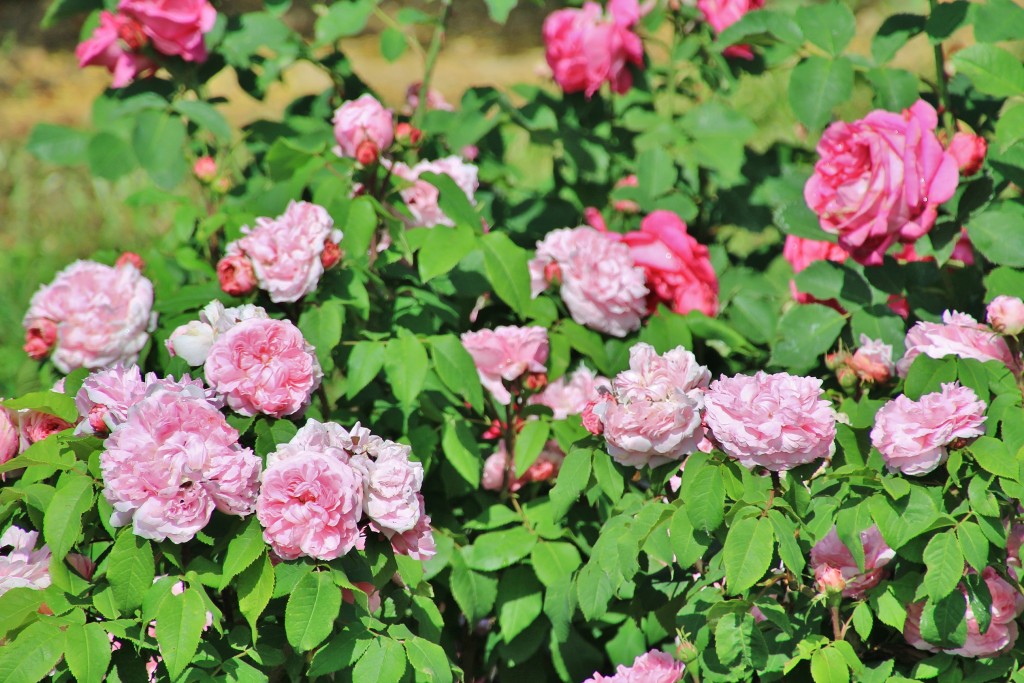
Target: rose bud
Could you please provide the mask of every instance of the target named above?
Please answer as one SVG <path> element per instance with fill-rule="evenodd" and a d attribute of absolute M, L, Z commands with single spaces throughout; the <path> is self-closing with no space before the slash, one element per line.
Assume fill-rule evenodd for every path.
<path fill-rule="evenodd" d="M 40 360 L 46 357 L 55 344 L 57 336 L 57 326 L 53 321 L 43 318 L 39 318 L 31 322 L 25 333 L 25 343 L 23 347 L 27 354 L 34 360 Z"/>
<path fill-rule="evenodd" d="M 193 172 L 197 179 L 204 183 L 210 183 L 216 178 L 218 170 L 216 161 L 210 156 L 202 156 L 196 160 L 193 166 Z"/>
<path fill-rule="evenodd" d="M 947 150 L 956 160 L 960 171 L 963 176 L 972 176 L 980 170 L 987 152 L 987 142 L 983 137 L 964 132 L 956 132 Z"/>
<path fill-rule="evenodd" d="M 1002 295 L 997 297 L 987 306 L 987 319 L 991 327 L 998 333 L 1009 336 L 1019 335 L 1024 329 L 1024 301 L 1016 297 Z"/>
<path fill-rule="evenodd" d="M 373 142 L 369 140 L 365 140 L 358 145 L 355 156 L 357 161 L 364 166 L 370 165 L 377 160 L 379 153 L 377 145 Z"/>
<path fill-rule="evenodd" d="M 324 244 L 324 249 L 321 255 L 321 263 L 326 271 L 335 265 L 341 260 L 342 254 L 339 245 L 328 240 Z"/>
<path fill-rule="evenodd" d="M 129 264 L 133 266 L 141 272 L 145 266 L 144 260 L 137 254 L 133 252 L 124 252 L 116 261 L 115 266 L 119 268 Z"/>
<path fill-rule="evenodd" d="M 252 264 L 243 254 L 226 255 L 217 265 L 217 274 L 222 290 L 233 296 L 243 296 L 253 291 L 257 284 Z"/>
<path fill-rule="evenodd" d="M 846 582 L 840 569 L 827 564 L 821 564 L 815 570 L 815 575 L 817 587 L 821 593 L 827 596 L 839 596 L 846 587 Z"/>

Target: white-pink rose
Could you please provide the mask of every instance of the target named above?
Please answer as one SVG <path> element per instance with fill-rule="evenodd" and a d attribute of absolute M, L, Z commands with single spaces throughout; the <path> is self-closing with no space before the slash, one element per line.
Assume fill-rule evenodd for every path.
<path fill-rule="evenodd" d="M 474 361 L 481 382 L 500 404 L 509 405 L 512 396 L 503 382 L 512 382 L 527 373 L 544 373 L 549 351 L 547 329 L 538 326 L 528 327 L 500 326 L 492 330 L 485 329 L 461 334 L 461 342 Z"/>
<path fill-rule="evenodd" d="M 987 306 L 987 319 L 989 324 L 995 332 L 1008 336 L 1018 336 L 1024 329 L 1024 301 L 1017 297 L 1003 295 L 995 297 Z"/>
<path fill-rule="evenodd" d="M 333 120 L 335 138 L 339 145 L 333 151 L 340 156 L 355 158 L 360 155 L 360 148 L 366 149 L 372 145 L 373 152 L 371 161 L 390 147 L 394 139 L 394 119 L 392 111 L 386 108 L 370 94 L 364 94 L 357 99 L 345 102 L 335 112 Z"/>
<path fill-rule="evenodd" d="M 666 653 L 658 650 L 653 650 L 636 657 L 632 666 L 618 665 L 615 675 L 605 676 L 596 672 L 583 683 L 678 683 L 682 680 L 685 668 L 684 664 Z"/>
<path fill-rule="evenodd" d="M 951 355 L 983 361 L 998 360 L 1014 371 L 1019 370 L 1020 365 L 1019 361 L 1010 350 L 1005 340 L 991 329 L 979 324 L 971 315 L 948 310 L 943 313 L 943 323 L 919 322 L 907 332 L 905 340 L 906 352 L 897 365 L 897 370 L 900 375 L 905 377 L 915 357 L 921 354 L 934 358 L 942 358 Z"/>
<path fill-rule="evenodd" d="M 0 538 L 0 548 L 9 548 L 5 555 L 0 555 L 0 596 L 12 589 L 25 587 L 40 590 L 50 586 L 51 580 L 49 569 L 51 553 L 47 545 L 43 545 L 41 549 L 35 551 L 35 545 L 38 539 L 39 533 L 35 531 L 26 531 L 16 526 L 10 526 Z"/>
<path fill-rule="evenodd" d="M 864 554 L 864 571 L 860 570 L 847 546 L 840 540 L 835 527 L 811 549 L 811 564 L 817 576 L 820 567 L 829 567 L 838 571 L 844 583 L 842 596 L 854 599 L 861 599 L 867 590 L 877 585 L 885 575 L 884 566 L 895 557 L 895 552 L 886 544 L 876 526 L 872 525 L 869 529 L 863 531 L 859 534 Z"/>
<path fill-rule="evenodd" d="M 565 376 L 547 384 L 542 391 L 531 396 L 529 403 L 543 405 L 552 408 L 554 419 L 565 419 L 567 416 L 581 414 L 588 403 L 599 398 L 599 387 L 610 388 L 611 382 L 606 378 L 594 373 L 586 367 L 581 365 L 567 380 Z"/>
<path fill-rule="evenodd" d="M 423 484 L 423 467 L 421 463 L 409 460 L 410 447 L 390 441 L 382 441 L 373 458 L 363 455 L 355 455 L 350 462 L 363 476 L 364 510 L 367 516 L 377 527 L 397 533 L 411 531 L 419 520 L 420 508 L 417 496 Z"/>
<path fill-rule="evenodd" d="M 180 357 L 193 367 L 203 365 L 215 340 L 222 334 L 241 322 L 250 319 L 269 319 L 268 315 L 263 307 L 247 304 L 238 307 L 226 308 L 219 300 L 211 302 L 200 311 L 198 320 L 189 322 L 175 329 L 164 343 L 171 357 Z"/>

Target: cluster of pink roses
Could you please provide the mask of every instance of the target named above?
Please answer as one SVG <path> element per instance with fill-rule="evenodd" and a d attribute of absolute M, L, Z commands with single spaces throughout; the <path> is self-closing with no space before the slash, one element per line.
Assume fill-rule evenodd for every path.
<path fill-rule="evenodd" d="M 123 258 L 113 267 L 90 261 L 76 261 L 59 273 L 51 284 L 43 286 L 33 295 L 23 321 L 26 332 L 24 349 L 33 359 L 42 359 L 49 355 L 57 368 L 65 374 L 79 368 L 98 369 L 119 363 L 130 364 L 135 362 L 156 324 L 156 315 L 152 312 L 153 288 L 151 281 L 142 275 L 134 259 Z"/>
<path fill-rule="evenodd" d="M 279 445 L 277 451 L 268 455 L 262 486 L 256 504 L 256 514 L 264 529 L 264 538 L 278 556 L 287 560 L 305 556 L 325 560 L 336 559 L 354 548 L 363 549 L 368 531 L 377 532 L 389 539 L 395 551 L 417 559 L 427 560 L 436 553 L 429 517 L 425 512 L 421 489 L 423 478 L 422 464 L 409 460 L 410 447 L 374 436 L 358 423 L 349 431 L 334 423 L 309 420 L 287 444 Z"/>
<path fill-rule="evenodd" d="M 1015 372 L 1020 372 L 1020 360 L 1010 349 L 1005 339 L 991 328 L 980 324 L 971 316 L 960 312 L 947 310 L 943 314 L 941 323 L 920 321 L 909 330 L 905 338 L 906 353 L 895 365 L 900 376 L 906 376 L 914 359 L 921 354 L 934 358 L 955 356 L 983 361 L 997 360 Z M 999 302 L 993 310 L 998 321 Z"/>
<path fill-rule="evenodd" d="M 315 290 L 323 273 L 341 259 L 341 253 L 338 245 L 342 238 L 342 232 L 334 227 L 334 221 L 323 207 L 307 202 L 291 201 L 283 215 L 273 218 L 259 217 L 254 228 L 242 227 L 245 236 L 228 244 L 225 255 L 217 265 L 217 272 L 221 287 L 225 292 L 234 296 L 243 296 L 258 287 L 268 293 L 274 303 L 297 301 Z"/>
<path fill-rule="evenodd" d="M 892 346 L 880 340 L 873 340 L 866 335 L 860 334 L 860 346 L 852 353 L 842 351 L 826 356 L 826 366 L 836 371 L 837 378 L 842 386 L 850 387 L 859 382 L 870 384 L 883 383 L 889 380 L 895 373 L 895 366 Z"/>
<path fill-rule="evenodd" d="M 631 666 L 619 665 L 614 675 L 606 676 L 596 672 L 582 683 L 678 683 L 682 680 L 685 668 L 684 664 L 666 653 L 658 650 L 653 650 L 636 657 Z"/>
<path fill-rule="evenodd" d="M 859 534 L 864 556 L 863 571 L 857 564 L 847 546 L 839 539 L 836 527 L 832 528 L 829 533 L 814 545 L 811 551 L 811 564 L 821 592 L 841 592 L 842 596 L 857 600 L 862 599 L 867 590 L 877 585 L 886 574 L 885 565 L 895 557 L 895 553 L 884 541 L 876 525 L 873 525 Z"/>
<path fill-rule="evenodd" d="M 0 548 L 10 548 L 8 552 L 0 556 L 0 596 L 12 589 L 25 587 L 38 590 L 46 588 L 51 584 L 50 569 L 51 552 L 46 544 L 40 550 L 34 550 L 39 534 L 35 531 L 26 531 L 16 526 L 11 526 L 0 537 Z"/>
<path fill-rule="evenodd" d="M 119 88 L 127 85 L 140 75 L 149 75 L 158 68 L 157 55 L 181 57 L 186 62 L 204 62 L 207 57 L 204 35 L 212 29 L 217 17 L 216 9 L 206 0 L 119 0 L 116 13 L 101 11 L 99 18 L 99 24 L 90 38 L 79 44 L 75 51 L 81 68 L 93 65 L 106 67 L 113 75 L 112 87 Z"/>

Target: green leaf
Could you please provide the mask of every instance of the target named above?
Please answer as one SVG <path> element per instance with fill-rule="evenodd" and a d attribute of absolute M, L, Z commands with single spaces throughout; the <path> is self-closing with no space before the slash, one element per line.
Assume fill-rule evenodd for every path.
<path fill-rule="evenodd" d="M 371 643 L 352 671 L 352 681 L 373 681 L 377 683 L 397 683 L 402 680 L 406 667 L 406 656 L 401 644 L 394 640 L 384 637 L 379 637 Z"/>
<path fill-rule="evenodd" d="M 39 608 L 44 601 L 44 596 L 42 592 L 34 588 L 24 587 L 15 587 L 0 595 L 0 636 L 5 636 L 10 631 L 20 627 L 27 617 L 37 614 Z"/>
<path fill-rule="evenodd" d="M 834 57 L 840 55 L 853 37 L 856 29 L 854 15 L 846 5 L 836 2 L 832 2 L 828 4 L 797 8 L 796 19 L 804 35 L 808 41 L 821 48 Z"/>
<path fill-rule="evenodd" d="M 966 609 L 964 597 L 957 591 L 937 601 L 929 599 L 926 603 L 923 610 L 920 623 L 920 631 L 923 638 L 929 643 L 942 647 L 960 647 L 965 643 L 967 634 Z"/>
<path fill-rule="evenodd" d="M 831 349 L 845 325 L 845 318 L 834 310 L 824 305 L 812 303 L 798 306 L 791 309 L 780 319 L 777 332 L 781 336 L 772 348 L 771 364 L 797 370 L 808 369 L 818 362 L 823 354 Z"/>
<path fill-rule="evenodd" d="M 814 56 L 806 59 L 796 66 L 792 73 L 789 86 L 789 102 L 798 119 L 809 128 L 816 131 L 821 129 L 829 120 L 833 109 L 851 97 L 853 86 L 853 68 L 849 60 L 844 57 L 833 59 Z"/>
<path fill-rule="evenodd" d="M 6 399 L 2 401 L 3 407 L 13 411 L 25 409 L 30 409 L 56 416 L 68 422 L 76 422 L 79 416 L 74 401 L 74 397 L 51 391 L 40 391 L 26 394 L 16 399 Z"/>
<path fill-rule="evenodd" d="M 375 636 L 358 626 L 346 625 L 336 632 L 327 643 L 315 652 L 306 675 L 310 678 L 314 678 L 346 669 L 351 669 L 370 646 Z"/>
<path fill-rule="evenodd" d="M 420 340 L 406 329 L 400 327 L 397 337 L 387 343 L 387 354 L 384 360 L 385 373 L 391 386 L 392 391 L 402 407 L 407 411 L 415 405 L 422 390 L 426 377 L 428 360 L 426 352 Z"/>
<path fill-rule="evenodd" d="M 534 623 L 542 612 L 542 586 L 527 567 L 513 567 L 503 574 L 499 582 L 497 607 L 499 631 L 504 642 L 508 643 Z"/>
<path fill-rule="evenodd" d="M 106 632 L 100 623 L 88 623 L 80 627 L 69 628 L 65 633 L 67 640 L 65 658 L 72 673 L 78 681 L 102 681 L 111 661 L 111 643 Z"/>
<path fill-rule="evenodd" d="M 460 560 L 453 563 L 450 581 L 450 589 L 456 602 L 469 621 L 473 623 L 487 616 L 493 606 L 497 593 L 497 581 L 493 577 L 475 572 L 467 568 L 465 562 Z"/>
<path fill-rule="evenodd" d="M 473 408 L 479 412 L 483 410 L 483 391 L 473 359 L 458 338 L 451 334 L 431 338 L 429 344 L 435 370 L 442 382 L 452 391 L 468 401 Z"/>
<path fill-rule="evenodd" d="M 623 494 L 625 486 L 625 480 L 621 472 L 616 466 L 611 457 L 603 454 L 598 454 L 593 461 L 593 471 L 598 484 L 603 492 L 614 502 L 619 500 Z"/>
<path fill-rule="evenodd" d="M 875 68 L 867 72 L 868 79 L 872 85 L 875 105 L 892 112 L 900 112 L 904 109 L 909 108 L 918 98 L 919 81 L 916 75 L 903 69 Z"/>
<path fill-rule="evenodd" d="M 1019 464 L 1014 456 L 1002 441 L 988 436 L 981 436 L 967 448 L 981 467 L 985 470 L 999 476 L 1017 480 L 1019 473 Z"/>
<path fill-rule="evenodd" d="M 341 606 L 341 590 L 335 585 L 329 572 L 313 572 L 302 577 L 290 595 L 285 610 L 285 632 L 289 643 L 299 652 L 305 652 L 317 646 L 331 634 Z"/>
<path fill-rule="evenodd" d="M 778 549 L 780 557 L 787 567 L 797 573 L 802 572 L 806 562 L 804 555 L 797 540 L 798 531 L 795 525 L 780 510 L 772 508 L 769 512 L 769 517 L 779 544 Z"/>
<path fill-rule="evenodd" d="M 129 527 L 120 532 L 108 557 L 106 575 L 110 585 L 114 602 L 121 611 L 127 613 L 141 605 L 142 597 L 153 582 L 155 576 L 153 551 L 151 545 L 147 540 L 136 536 Z"/>
<path fill-rule="evenodd" d="M 860 602 L 854 609 L 852 616 L 852 622 L 855 630 L 862 640 L 866 641 L 869 637 L 873 628 L 874 620 L 871 610 L 867 602 Z"/>
<path fill-rule="evenodd" d="M 811 675 L 814 683 L 849 683 L 850 675 L 846 661 L 841 652 L 834 647 L 830 646 L 816 651 L 812 654 L 810 665 Z"/>
<path fill-rule="evenodd" d="M 386 343 L 380 342 L 362 341 L 355 344 L 349 357 L 346 393 L 347 398 L 353 398 L 374 379 L 383 367 L 386 355 Z"/>
<path fill-rule="evenodd" d="M 926 20 L 925 16 L 910 14 L 894 14 L 885 19 L 878 30 L 872 41 L 871 50 L 874 60 L 878 63 L 885 63 L 892 59 L 896 52 L 906 44 L 910 38 L 924 30 Z"/>
<path fill-rule="evenodd" d="M 26 144 L 26 149 L 33 155 L 44 162 L 62 165 L 73 165 L 85 163 L 87 156 L 87 148 L 91 138 L 88 133 L 63 126 L 42 123 L 36 125 L 33 129 Z"/>
<path fill-rule="evenodd" d="M 298 326 L 304 337 L 314 348 L 319 362 L 325 374 L 329 374 L 334 368 L 332 352 L 341 340 L 345 311 L 344 305 L 337 299 L 333 298 L 327 300 L 316 306 L 307 307 L 300 317 Z"/>
<path fill-rule="evenodd" d="M 728 594 L 741 594 L 761 579 L 770 566 L 774 551 L 774 535 L 770 520 L 759 517 L 748 517 L 734 522 L 727 535 L 723 550 L 723 558 L 726 571 Z"/>
<path fill-rule="evenodd" d="M 174 109 L 200 127 L 205 129 L 214 135 L 218 142 L 225 144 L 230 143 L 232 138 L 232 129 L 222 114 L 209 103 L 201 100 L 178 100 L 172 104 Z"/>
<path fill-rule="evenodd" d="M 534 547 L 531 553 L 531 562 L 534 572 L 539 580 L 546 586 L 555 585 L 577 570 L 581 564 L 581 557 L 576 547 L 569 543 L 540 541 Z"/>
<path fill-rule="evenodd" d="M 238 533 L 229 541 L 223 565 L 221 590 L 225 589 L 234 577 L 244 571 L 263 555 L 267 545 L 263 539 L 263 529 L 256 516 L 250 516 L 243 524 Z"/>
<path fill-rule="evenodd" d="M 941 384 L 955 381 L 957 374 L 957 366 L 954 357 L 935 359 L 921 353 L 913 361 L 907 374 L 904 386 L 904 393 L 913 400 L 918 400 L 923 394 L 941 391 Z"/>
<path fill-rule="evenodd" d="M 45 512 L 43 522 L 44 537 L 55 559 L 62 560 L 82 534 L 82 515 L 92 507 L 94 493 L 91 479 L 85 476 L 68 474 L 62 478 Z"/>
<path fill-rule="evenodd" d="M 477 237 L 471 228 L 461 224 L 453 228 L 441 226 L 419 229 L 427 232 L 417 253 L 417 261 L 420 279 L 425 283 L 437 276 L 449 273 L 460 261 L 478 246 Z"/>
<path fill-rule="evenodd" d="M 380 33 L 379 39 L 381 56 L 389 62 L 394 62 L 402 56 L 407 48 L 407 44 L 405 36 L 400 30 L 390 27 Z"/>
<path fill-rule="evenodd" d="M 544 420 L 531 420 L 526 423 L 516 437 L 514 459 L 516 477 L 522 477 L 529 468 L 537 459 L 546 444 L 550 434 L 550 423 Z"/>
<path fill-rule="evenodd" d="M 488 13 L 492 21 L 501 24 L 505 24 L 511 11 L 517 6 L 519 0 L 484 0 L 488 9 Z"/>
<path fill-rule="evenodd" d="M 953 56 L 951 62 L 956 69 L 970 78 L 978 90 L 984 93 L 998 97 L 1011 97 L 1024 93 L 1024 66 L 1019 59 L 1004 49 L 988 44 L 979 43 L 956 52 Z"/>
<path fill-rule="evenodd" d="M 968 226 L 968 233 L 973 246 L 992 263 L 1019 268 L 1024 267 L 1024 212 L 1003 202 L 972 218 Z M 983 47 L 978 45 L 973 47 Z"/>
<path fill-rule="evenodd" d="M 253 563 L 238 576 L 236 584 L 236 591 L 238 598 L 239 610 L 249 624 L 255 641 L 258 620 L 270 601 L 274 591 L 275 581 L 275 572 L 268 555 L 264 554 L 262 558 Z"/>
<path fill-rule="evenodd" d="M 756 10 L 745 14 L 736 22 L 730 25 L 717 36 L 716 43 L 722 47 L 744 42 L 751 42 L 751 39 L 757 40 L 766 36 L 771 36 L 785 43 L 799 45 L 803 43 L 804 37 L 799 26 L 793 19 L 790 13 L 776 10 Z"/>
<path fill-rule="evenodd" d="M 479 239 L 483 248 L 486 274 L 496 294 L 520 316 L 525 316 L 531 302 L 530 291 L 530 280 L 528 266 L 529 255 L 527 251 L 514 244 L 503 232 L 491 232 Z"/>
<path fill-rule="evenodd" d="M 512 565 L 528 555 L 537 541 L 537 537 L 524 527 L 517 527 L 512 529 L 486 533 L 477 537 L 472 545 L 463 548 L 463 554 L 467 566 L 473 569 L 484 571 L 495 571 Z"/>
<path fill-rule="evenodd" d="M 343 2 L 337 2 L 330 5 L 326 13 L 320 16 L 316 21 L 315 30 L 316 39 L 319 44 L 333 43 L 340 38 L 354 36 L 361 34 L 376 4 L 376 0 L 350 0 Z"/>
<path fill-rule="evenodd" d="M 969 564 L 979 572 L 983 571 L 988 564 L 989 556 L 989 542 L 978 524 L 968 521 L 960 524 L 956 531 L 957 538 L 964 557 Z"/>
<path fill-rule="evenodd" d="M 959 544 L 953 532 L 948 531 L 937 534 L 930 540 L 923 553 L 923 559 L 927 569 L 924 579 L 924 586 L 933 600 L 941 599 L 955 590 L 964 573 L 964 557 Z"/>
<path fill-rule="evenodd" d="M 969 5 L 965 0 L 956 0 L 952 2 L 938 3 L 932 6 L 932 10 L 925 23 L 925 30 L 932 44 L 936 45 L 950 38 L 955 31 L 962 26 L 968 15 Z"/>
<path fill-rule="evenodd" d="M 724 519 L 725 499 L 725 488 L 721 470 L 713 465 L 702 468 L 696 476 L 689 480 L 685 495 L 680 497 L 684 502 L 684 507 L 694 528 L 709 533 L 714 531 L 720 526 Z"/>
<path fill-rule="evenodd" d="M 677 179 L 677 171 L 668 152 L 662 147 L 654 147 L 642 152 L 637 162 L 638 188 L 643 194 L 652 199 L 663 195 L 675 186 Z"/>
<path fill-rule="evenodd" d="M 442 212 L 458 226 L 466 227 L 476 233 L 481 231 L 481 219 L 474 208 L 464 190 L 456 183 L 452 177 L 445 173 L 426 172 L 420 175 L 419 179 L 434 185 L 439 191 L 438 205 Z"/>
<path fill-rule="evenodd" d="M 12 641 L 5 644 L 0 650 L 0 679 L 6 683 L 36 683 L 46 678 L 49 672 L 58 662 L 66 647 L 66 634 L 53 621 L 38 621 L 29 625 Z"/>
<path fill-rule="evenodd" d="M 404 644 L 410 665 L 417 673 L 416 681 L 426 683 L 451 683 L 453 679 L 450 662 L 443 648 L 436 644 L 420 637 L 405 640 Z"/>
<path fill-rule="evenodd" d="M 132 136 L 135 156 L 157 186 L 162 189 L 171 190 L 183 179 L 189 169 L 183 153 L 187 145 L 187 136 L 186 129 L 180 118 L 155 110 L 147 110 L 138 114 Z"/>
<path fill-rule="evenodd" d="M 614 595 L 614 587 L 608 573 L 595 562 L 589 562 L 577 575 L 576 583 L 578 604 L 585 619 L 592 621 L 599 618 L 605 614 Z"/>
<path fill-rule="evenodd" d="M 95 176 L 109 180 L 115 180 L 127 174 L 136 168 L 136 162 L 131 145 L 124 138 L 107 131 L 99 131 L 89 141 L 86 153 L 90 171 Z"/>
<path fill-rule="evenodd" d="M 700 560 L 710 544 L 706 534 L 695 532 L 685 507 L 681 507 L 673 514 L 669 528 L 671 545 L 679 566 L 685 569 L 690 567 Z"/>
<path fill-rule="evenodd" d="M 474 487 L 480 485 L 481 477 L 482 459 L 475 439 L 468 425 L 462 420 L 455 418 L 446 418 L 441 440 L 442 450 L 447 460 L 463 479 Z"/>
<path fill-rule="evenodd" d="M 989 0 L 984 4 L 972 4 L 974 12 L 974 34 L 977 41 L 987 43 L 1015 40 L 1019 40 L 1021 35 L 1021 26 L 1024 26 L 1024 9 L 1010 0 Z"/>
<path fill-rule="evenodd" d="M 297 428 L 294 423 L 286 419 L 273 420 L 264 418 L 256 422 L 256 450 L 259 455 L 264 456 L 269 453 L 277 450 L 278 446 L 289 442 L 297 432 Z"/>
<path fill-rule="evenodd" d="M 206 623 L 206 605 L 198 591 L 188 587 L 181 595 L 170 595 L 161 603 L 157 613 L 156 637 L 164 663 L 172 680 L 178 679 L 188 666 L 196 652 Z"/>
<path fill-rule="evenodd" d="M 551 489 L 550 498 L 554 507 L 556 516 L 563 516 L 584 490 L 588 487 L 591 476 L 594 450 L 579 448 L 575 448 L 570 450 L 559 471 L 555 486 Z"/>

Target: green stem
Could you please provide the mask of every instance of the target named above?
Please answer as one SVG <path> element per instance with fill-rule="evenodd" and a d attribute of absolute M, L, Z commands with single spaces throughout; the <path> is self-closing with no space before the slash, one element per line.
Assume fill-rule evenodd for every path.
<path fill-rule="evenodd" d="M 955 132 L 954 121 L 944 65 L 944 53 L 941 41 L 934 46 L 933 50 L 936 72 L 936 85 L 943 125 L 950 139 Z M 933 15 L 937 8 L 938 0 L 930 0 L 930 10 Z"/>
<path fill-rule="evenodd" d="M 427 101 L 434 70 L 444 39 L 448 21 L 451 13 L 451 0 L 443 0 L 443 10 L 436 27 L 425 58 L 424 75 L 421 82 L 417 106 L 412 117 L 412 125 L 420 128 L 420 122 L 426 110 Z"/>

